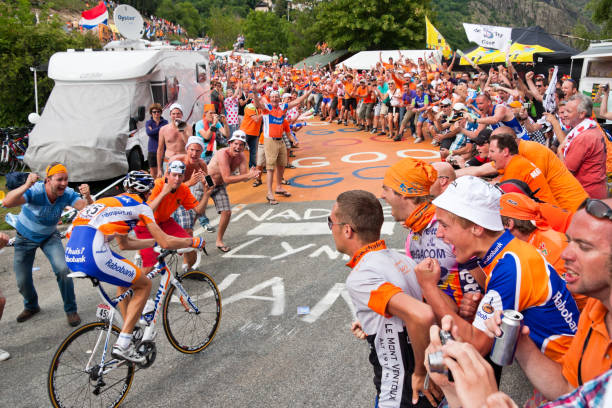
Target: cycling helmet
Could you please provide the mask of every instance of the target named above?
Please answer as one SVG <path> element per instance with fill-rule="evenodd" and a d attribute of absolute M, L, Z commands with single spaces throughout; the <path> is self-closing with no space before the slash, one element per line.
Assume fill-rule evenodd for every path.
<path fill-rule="evenodd" d="M 174 160 L 168 165 L 167 170 L 169 173 L 173 173 L 184 174 L 186 169 L 186 168 L 185 164 L 181 161 L 177 160 Z"/>
<path fill-rule="evenodd" d="M 138 170 L 128 172 L 123 183 L 124 189 L 129 192 L 140 193 L 145 193 L 151 190 L 154 186 L 154 178 L 148 173 L 144 171 Z"/>

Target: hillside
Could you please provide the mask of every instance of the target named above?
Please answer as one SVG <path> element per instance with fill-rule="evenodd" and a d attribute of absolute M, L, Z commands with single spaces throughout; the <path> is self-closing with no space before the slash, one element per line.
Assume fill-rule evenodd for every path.
<path fill-rule="evenodd" d="M 492 0 L 432 0 L 432 7 L 437 14 L 437 27 L 454 48 L 466 48 L 468 44 L 461 22 L 520 27 L 539 25 L 551 34 L 571 34 L 577 23 L 582 24 L 591 30 L 595 28 L 585 7 L 589 0 L 508 0 L 504 1 Z M 555 38 L 570 45 L 568 39 L 560 37 Z"/>

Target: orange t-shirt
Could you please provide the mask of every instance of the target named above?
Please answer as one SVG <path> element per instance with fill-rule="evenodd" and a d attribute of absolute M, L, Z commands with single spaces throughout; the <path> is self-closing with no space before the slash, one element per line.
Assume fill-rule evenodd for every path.
<path fill-rule="evenodd" d="M 367 97 L 368 91 L 367 87 L 363 86 L 359 86 L 357 89 L 356 93 L 358 97 L 358 101 L 362 101 L 363 100 Z"/>
<path fill-rule="evenodd" d="M 585 190 L 575 177 L 571 174 L 562 161 L 547 147 L 533 141 L 519 141 L 519 154 L 531 162 L 542 171 L 549 187 L 559 206 L 571 212 L 575 212 L 588 196 Z"/>
<path fill-rule="evenodd" d="M 257 136 L 260 134 L 261 122 L 261 118 L 257 121 L 253 120 L 252 117 L 258 114 L 257 108 L 250 104 L 245 107 L 244 112 L 244 118 L 242 123 L 239 129 L 243 131 L 248 135 L 253 136 Z"/>
<path fill-rule="evenodd" d="M 573 387 L 577 387 L 591 380 L 612 368 L 612 341 L 606 328 L 605 315 L 609 312 L 601 302 L 594 298 L 590 298 L 580 316 L 578 327 L 570 346 L 562 360 L 562 374 Z"/>
<path fill-rule="evenodd" d="M 174 193 L 169 193 L 162 201 L 154 212 L 155 221 L 159 224 L 160 223 L 168 220 L 174 212 L 179 206 L 183 206 L 187 211 L 194 208 L 198 205 L 198 201 L 195 198 L 186 184 L 181 183 Z M 155 180 L 155 184 L 148 201 L 148 205 L 160 194 L 165 182 L 163 177 Z"/>
<path fill-rule="evenodd" d="M 345 93 L 345 99 L 349 99 L 354 97 L 352 95 L 353 93 L 355 88 L 352 82 L 350 81 L 348 81 L 344 83 Z"/>
<path fill-rule="evenodd" d="M 539 199 L 548 203 L 557 204 L 557 203 L 543 174 L 541 169 L 539 168 L 529 160 L 520 155 L 514 155 L 504 169 L 499 170 L 499 172 L 502 176 L 500 180 L 501 181 L 512 179 L 520 180 L 528 184 L 531 190 L 533 191 L 540 190 L 535 194 Z"/>

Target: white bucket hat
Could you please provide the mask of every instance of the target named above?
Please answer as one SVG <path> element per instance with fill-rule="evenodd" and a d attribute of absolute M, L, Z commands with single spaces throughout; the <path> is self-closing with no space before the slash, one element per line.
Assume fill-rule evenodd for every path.
<path fill-rule="evenodd" d="M 494 231 L 503 231 L 504 229 L 501 219 L 500 210 L 500 200 L 502 193 L 498 188 L 490 184 L 479 178 L 472 176 L 463 176 L 453 181 L 440 196 L 433 200 L 433 204 L 437 207 L 443 209 L 468 220 L 484 228 Z"/>
<path fill-rule="evenodd" d="M 204 151 L 205 147 L 205 146 L 201 138 L 197 136 L 190 136 L 188 139 L 185 147 L 187 148 L 188 147 L 192 144 L 197 144 L 201 146 Z"/>
<path fill-rule="evenodd" d="M 240 130 L 237 130 L 233 132 L 232 136 L 229 140 L 228 142 L 231 142 L 237 140 L 245 143 L 246 145 L 247 141 L 246 134 L 244 131 Z"/>
<path fill-rule="evenodd" d="M 172 112 L 172 110 L 177 109 L 178 109 L 182 112 L 180 113 L 184 113 L 183 108 L 180 104 L 176 103 L 173 103 L 170 107 L 169 112 Z"/>

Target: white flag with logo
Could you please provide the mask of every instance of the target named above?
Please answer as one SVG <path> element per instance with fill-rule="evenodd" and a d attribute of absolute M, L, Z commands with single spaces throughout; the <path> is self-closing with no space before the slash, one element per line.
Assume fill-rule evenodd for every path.
<path fill-rule="evenodd" d="M 477 44 L 482 47 L 502 50 L 507 50 L 512 41 L 511 39 L 512 27 L 507 27 L 493 26 L 473 24 L 463 23 L 463 24 L 468 40 Z"/>

